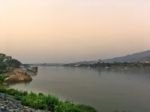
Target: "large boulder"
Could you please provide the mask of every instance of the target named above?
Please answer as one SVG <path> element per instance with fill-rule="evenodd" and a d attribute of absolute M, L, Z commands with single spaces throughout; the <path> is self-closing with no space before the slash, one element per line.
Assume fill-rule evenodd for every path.
<path fill-rule="evenodd" d="M 6 72 L 6 76 L 5 81 L 9 83 L 13 83 L 24 82 L 28 82 L 32 81 L 32 79 L 30 75 L 25 71 L 20 68 L 17 68 L 13 70 L 8 72 L 7 74 Z"/>

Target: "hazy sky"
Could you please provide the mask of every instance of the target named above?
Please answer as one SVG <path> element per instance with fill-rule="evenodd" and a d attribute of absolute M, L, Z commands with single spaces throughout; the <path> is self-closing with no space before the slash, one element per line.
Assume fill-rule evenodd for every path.
<path fill-rule="evenodd" d="M 20 60 L 25 63 L 46 62 L 70 62 L 84 60 L 92 60 L 102 58 L 106 58 L 123 55 L 134 52 L 146 50 L 150 49 L 150 0 L 0 0 L 0 52 L 2 52 L 12 56 Z"/>

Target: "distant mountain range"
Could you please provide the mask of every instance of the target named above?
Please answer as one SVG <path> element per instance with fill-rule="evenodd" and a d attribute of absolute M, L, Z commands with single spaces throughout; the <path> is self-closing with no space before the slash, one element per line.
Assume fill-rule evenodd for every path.
<path fill-rule="evenodd" d="M 102 61 L 107 63 L 120 62 L 143 62 L 150 61 L 150 50 L 147 51 L 141 52 L 140 52 L 128 55 L 120 57 L 114 57 L 116 58 L 102 60 Z"/>
<path fill-rule="evenodd" d="M 128 55 L 120 57 L 116 57 L 114 58 L 101 60 L 93 61 L 85 61 L 73 63 L 71 64 L 92 64 L 100 62 L 109 63 L 120 62 L 121 63 L 126 62 L 130 63 L 137 62 L 149 62 L 150 64 L 150 50 L 145 51 L 136 53 L 135 53 Z"/>
<path fill-rule="evenodd" d="M 45 63 L 33 64 L 29 64 L 29 65 L 44 66 L 55 66 L 70 65 L 76 65 L 76 66 L 80 65 L 84 65 L 95 64 L 99 62 L 110 63 L 118 62 L 121 63 L 126 62 L 130 63 L 139 62 L 146 63 L 150 63 L 150 50 L 145 51 L 136 53 L 135 53 L 128 55 L 120 57 L 116 57 L 114 58 L 101 60 L 87 61 L 83 61 L 71 63 L 66 64 L 60 63 L 61 64 L 57 63 Z"/>

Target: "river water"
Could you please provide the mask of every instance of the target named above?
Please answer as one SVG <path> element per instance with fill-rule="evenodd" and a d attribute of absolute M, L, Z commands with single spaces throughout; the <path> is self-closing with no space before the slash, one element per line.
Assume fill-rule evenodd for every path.
<path fill-rule="evenodd" d="M 39 70 L 37 76 L 33 76 L 33 81 L 29 83 L 12 85 L 11 87 L 16 89 L 30 91 L 38 92 L 42 92 L 50 94 L 55 95 L 63 99 L 64 99 L 78 103 L 89 105 L 93 106 L 94 107 L 99 111 L 97 112 L 114 112 L 115 110 L 119 110 L 119 112 L 150 112 L 150 72 L 146 72 L 145 70 L 134 69 L 130 70 L 114 69 L 116 70 L 98 69 L 86 68 L 56 67 L 39 67 Z"/>

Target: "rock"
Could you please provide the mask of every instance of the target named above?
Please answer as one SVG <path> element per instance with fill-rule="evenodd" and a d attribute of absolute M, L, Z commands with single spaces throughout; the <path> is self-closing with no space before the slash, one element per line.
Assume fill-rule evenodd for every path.
<path fill-rule="evenodd" d="M 31 69 L 30 70 L 35 73 L 39 72 L 38 71 L 38 67 L 31 67 Z"/>
<path fill-rule="evenodd" d="M 28 82 L 32 81 L 32 79 L 30 75 L 25 71 L 19 68 L 17 68 L 13 70 L 7 73 L 6 72 L 6 76 L 5 81 L 9 83 L 13 83 L 22 82 Z"/>
<path fill-rule="evenodd" d="M 38 71 L 38 67 L 32 66 L 27 66 L 23 65 L 22 64 L 21 69 L 25 71 L 28 75 L 33 76 L 37 75 Z"/>
<path fill-rule="evenodd" d="M 37 75 L 38 69 L 38 67 L 28 67 L 26 71 L 28 71 L 26 72 L 32 76 Z"/>

